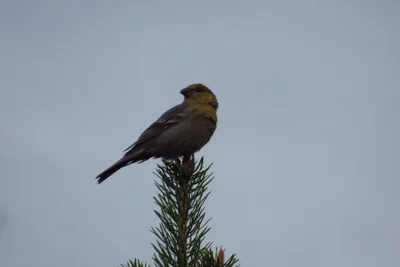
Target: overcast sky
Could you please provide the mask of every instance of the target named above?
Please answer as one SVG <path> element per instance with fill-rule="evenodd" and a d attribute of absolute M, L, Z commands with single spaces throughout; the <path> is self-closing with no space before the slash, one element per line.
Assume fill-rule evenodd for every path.
<path fill-rule="evenodd" d="M 182 101 L 179 91 L 190 83 L 203 82 L 214 91 L 220 102 L 218 129 L 210 142 L 196 157 L 204 156 L 207 164 L 214 162 L 215 179 L 210 186 L 212 194 L 206 205 L 207 216 L 213 217 L 207 239 L 227 249 L 227 254 L 236 253 L 243 266 L 395 267 L 400 265 L 399 161 L 400 67 L 400 1 L 309 1 L 200 1 L 196 3 L 166 1 L 2 1 L 0 5 L 0 124 L 0 267 L 39 266 L 116 266 L 134 256 L 152 263 L 154 235 L 148 230 L 159 223 L 152 210 L 156 207 L 152 198 L 156 193 L 153 172 L 159 159 L 122 169 L 100 186 L 96 184 L 95 177 L 122 156 L 122 150 L 132 144 L 144 129 L 166 110 Z"/>

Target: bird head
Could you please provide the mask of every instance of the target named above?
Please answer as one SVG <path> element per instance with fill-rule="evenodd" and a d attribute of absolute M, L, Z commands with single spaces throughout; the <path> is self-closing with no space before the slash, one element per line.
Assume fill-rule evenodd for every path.
<path fill-rule="evenodd" d="M 215 110 L 217 110 L 219 105 L 216 97 L 212 91 L 206 86 L 200 83 L 196 83 L 198 84 L 192 84 L 181 90 L 180 93 L 185 97 L 184 101 L 189 102 L 195 102 L 212 106 Z"/>

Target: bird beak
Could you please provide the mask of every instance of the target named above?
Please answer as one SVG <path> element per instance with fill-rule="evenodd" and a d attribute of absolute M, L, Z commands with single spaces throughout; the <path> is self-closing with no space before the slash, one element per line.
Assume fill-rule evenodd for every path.
<path fill-rule="evenodd" d="M 186 97 L 188 94 L 188 90 L 185 88 L 181 90 L 180 93 L 181 94 Z"/>

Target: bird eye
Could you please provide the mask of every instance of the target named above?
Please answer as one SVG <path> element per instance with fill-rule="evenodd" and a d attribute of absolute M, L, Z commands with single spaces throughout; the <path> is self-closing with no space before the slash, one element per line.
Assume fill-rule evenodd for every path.
<path fill-rule="evenodd" d="M 195 91 L 198 92 L 207 92 L 207 90 L 203 88 L 196 88 Z"/>

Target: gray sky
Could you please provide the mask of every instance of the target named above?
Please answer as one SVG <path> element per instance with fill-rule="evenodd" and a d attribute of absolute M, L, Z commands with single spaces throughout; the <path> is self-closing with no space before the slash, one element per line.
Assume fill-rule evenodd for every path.
<path fill-rule="evenodd" d="M 236 252 L 243 266 L 400 266 L 399 164 L 400 38 L 399 34 L 400 6 L 398 1 L 307 1 L 202 1 L 198 3 L 157 1 L 85 1 L 2 1 L 0 8 L 1 59 L 0 70 L 0 166 L 2 173 L 0 184 L 0 225 L 5 225 L 0 237 L 0 266 L 116 266 L 134 256 L 151 262 L 153 251 L 150 243 L 156 239 L 148 230 L 158 222 L 152 210 L 156 207 L 152 198 L 156 193 L 153 173 L 157 161 L 153 160 L 123 169 L 99 187 L 94 177 L 122 156 L 122 150 L 134 142 L 141 132 L 165 110 L 182 101 L 178 91 L 190 83 L 203 82 L 214 90 L 220 101 L 219 126 L 212 140 L 196 157 L 204 156 L 217 177 L 210 187 L 212 194 L 207 203 L 207 215 L 213 217 L 208 240 L 226 248 L 228 254 Z"/>

